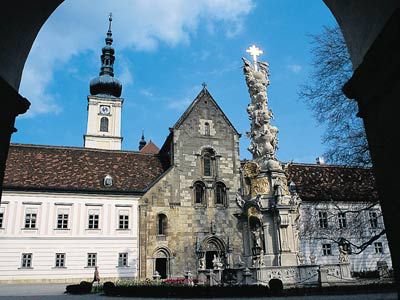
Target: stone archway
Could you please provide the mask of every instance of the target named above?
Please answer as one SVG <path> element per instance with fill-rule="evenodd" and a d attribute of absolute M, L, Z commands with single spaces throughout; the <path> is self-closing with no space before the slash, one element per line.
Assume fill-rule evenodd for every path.
<path fill-rule="evenodd" d="M 164 247 L 163 247 L 156 249 L 153 256 L 153 274 L 158 274 L 162 280 L 170 277 L 171 272 L 170 263 L 171 255 L 170 250 Z"/>
<path fill-rule="evenodd" d="M 217 263 L 219 263 L 221 267 L 225 265 L 226 255 L 226 245 L 224 241 L 220 238 L 214 235 L 204 238 L 201 244 L 199 254 L 199 269 L 206 269 L 210 270 L 215 268 Z"/>

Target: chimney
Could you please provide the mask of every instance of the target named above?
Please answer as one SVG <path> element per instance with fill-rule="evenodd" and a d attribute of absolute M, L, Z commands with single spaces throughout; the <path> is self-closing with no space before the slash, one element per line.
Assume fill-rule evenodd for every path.
<path fill-rule="evenodd" d="M 325 163 L 324 158 L 321 156 L 320 156 L 316 158 L 316 163 L 319 165 L 324 165 Z"/>

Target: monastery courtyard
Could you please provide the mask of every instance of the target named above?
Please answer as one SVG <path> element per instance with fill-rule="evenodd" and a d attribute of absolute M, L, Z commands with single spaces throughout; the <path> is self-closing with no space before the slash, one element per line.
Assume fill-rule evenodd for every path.
<path fill-rule="evenodd" d="M 115 299 L 113 300 L 124 299 L 146 299 L 150 300 L 156 298 L 137 298 L 115 297 L 107 297 L 100 294 L 92 295 L 72 295 L 64 294 L 66 284 L 35 284 L 17 285 L 8 284 L 4 285 L 0 285 L 0 300 L 7 299 L 17 300 L 18 299 L 24 299 L 37 300 L 42 299 L 46 300 L 51 299 L 72 299 L 76 300 L 103 299 Z M 385 292 L 383 293 L 357 294 L 349 295 L 333 295 L 321 296 L 323 295 L 308 296 L 278 297 L 249 298 L 254 300 L 263 299 L 288 299 L 292 300 L 309 299 L 315 299 L 337 300 L 341 299 L 346 300 L 354 300 L 358 299 L 369 300 L 378 300 L 376 299 L 388 300 L 397 299 L 395 292 Z M 231 299 L 245 299 L 243 298 L 228 298 Z M 217 299 L 229 299 L 227 298 L 214 298 Z M 212 297 L 207 299 L 213 299 Z"/>

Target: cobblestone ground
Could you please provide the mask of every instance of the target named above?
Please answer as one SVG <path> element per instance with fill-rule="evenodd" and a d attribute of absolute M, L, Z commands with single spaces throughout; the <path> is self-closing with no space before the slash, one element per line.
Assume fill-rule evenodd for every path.
<path fill-rule="evenodd" d="M 135 299 L 140 300 L 142 299 L 151 300 L 155 298 L 124 298 L 108 297 L 100 295 L 70 295 L 64 294 L 66 284 L 49 284 L 41 285 L 37 284 L 31 285 L 0 285 L 0 300 L 6 299 L 15 300 L 42 300 L 58 299 L 61 300 L 65 299 L 82 300 L 87 300 L 94 299 L 105 300 L 109 299 L 116 300 Z M 360 300 L 358 299 L 367 300 L 393 300 L 398 299 L 396 293 L 382 293 L 374 294 L 370 293 L 371 294 L 343 295 L 334 295 L 322 296 L 320 295 L 314 296 L 288 297 L 284 299 L 296 300 L 310 299 L 313 300 L 321 299 L 328 300 Z M 275 297 L 267 298 L 250 298 L 245 300 L 256 300 L 267 299 L 274 300 L 283 299 L 282 297 Z M 229 298 L 232 299 L 243 300 L 243 298 Z"/>

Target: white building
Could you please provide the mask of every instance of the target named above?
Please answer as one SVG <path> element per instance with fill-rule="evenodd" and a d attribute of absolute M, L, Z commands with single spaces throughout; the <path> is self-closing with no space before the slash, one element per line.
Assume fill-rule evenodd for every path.
<path fill-rule="evenodd" d="M 25 145 L 11 145 L 10 150 L 0 211 L 0 282 L 21 281 L 76 281 L 80 279 L 92 279 L 94 271 L 94 266 L 98 266 L 101 278 L 136 278 L 138 269 L 138 201 L 144 190 L 163 171 L 157 155 L 132 152 L 88 149 L 83 148 L 53 147 Z"/>
<path fill-rule="evenodd" d="M 0 230 L 0 281 L 24 280 L 33 281 L 51 280 L 55 281 L 82 278 L 92 278 L 94 266 L 99 266 L 99 271 L 102 277 L 114 278 L 119 277 L 137 277 L 138 242 L 137 209 L 138 197 L 130 195 L 114 195 L 74 193 L 40 192 L 6 191 L 3 196 L 1 207 L 3 215 L 2 226 Z"/>
<path fill-rule="evenodd" d="M 384 228 L 383 219 L 371 169 L 326 165 L 291 164 L 288 168 L 288 172 L 296 190 L 302 201 L 300 208 L 300 252 L 302 264 L 333 264 L 338 263 L 340 253 L 338 243 L 341 238 L 349 240 L 352 254 L 347 256 L 352 272 L 375 271 L 379 264 L 386 264 L 388 268 L 392 267 L 390 252 L 385 234 L 380 235 Z"/>

